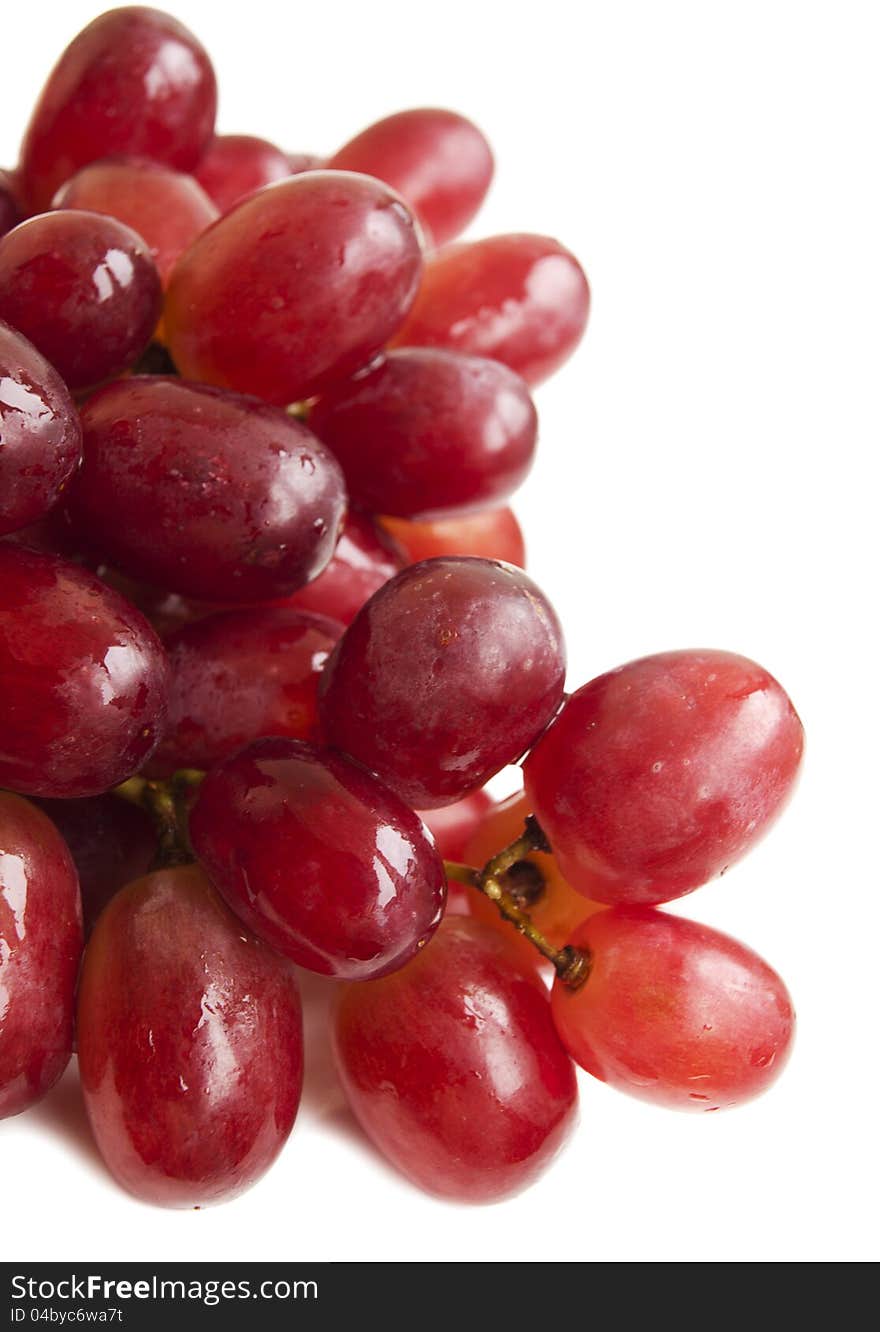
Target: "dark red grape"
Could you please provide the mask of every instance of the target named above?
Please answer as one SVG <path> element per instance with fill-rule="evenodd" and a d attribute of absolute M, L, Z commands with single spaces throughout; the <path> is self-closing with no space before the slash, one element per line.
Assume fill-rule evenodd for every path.
<path fill-rule="evenodd" d="M 79 879 L 86 936 L 90 934 L 99 915 L 112 896 L 126 885 L 147 872 L 156 854 L 157 838 L 152 820 L 143 810 L 110 793 L 83 799 L 61 800 L 35 798 L 34 802 L 46 813 L 62 836 L 72 856 Z"/>
<path fill-rule="evenodd" d="M 297 610 L 254 608 L 215 614 L 183 628 L 166 641 L 172 671 L 167 732 L 150 766 L 150 772 L 169 774 L 182 767 L 207 768 L 248 742 L 262 736 L 282 736 L 311 741 L 320 739 L 317 711 L 317 689 L 321 671 L 344 626 Z"/>
<path fill-rule="evenodd" d="M 76 870 L 62 838 L 45 815 L 28 802 L 8 792 L 0 791 L 0 1119 L 20 1113 L 42 1097 L 57 1082 L 67 1065 L 73 1048 L 74 1000 L 82 946 L 82 920 Z"/>
<path fill-rule="evenodd" d="M 490 186 L 494 168 L 492 152 L 483 134 L 471 121 L 452 111 L 434 108 L 419 108 L 390 115 L 367 128 L 335 153 L 326 164 L 330 168 L 364 173 L 383 180 L 399 192 L 423 223 L 434 243 L 440 244 L 459 234 L 476 214 Z"/>
<path fill-rule="evenodd" d="M 130 227 L 147 242 L 162 282 L 166 284 L 176 261 L 188 247 L 219 215 L 219 211 L 197 182 L 190 176 L 156 164 L 128 159 L 90 163 L 69 180 L 54 197 L 53 208 L 86 210 L 111 216 Z"/>
<path fill-rule="evenodd" d="M 404 560 L 395 542 L 380 529 L 371 518 L 352 511 L 347 515 L 340 540 L 328 565 L 320 576 L 292 595 L 287 604 L 323 615 L 347 625 L 370 597 L 403 567 Z"/>
<path fill-rule="evenodd" d="M 243 201 L 193 244 L 177 265 L 169 289 L 166 310 L 167 341 L 175 362 L 185 376 L 257 395 L 281 406 L 310 396 L 370 363 L 402 322 L 415 296 L 423 263 L 413 218 L 397 195 L 378 181 L 348 173 L 306 172 L 260 191 Z"/>
<path fill-rule="evenodd" d="M 153 751 L 165 722 L 168 682 L 167 658 L 158 639 L 141 614 L 90 573 L 59 558 L 4 543 L 0 545 L 0 698 L 4 715 L 0 729 L 0 784 L 26 793 L 64 798 L 97 794 L 133 775 Z"/>
<path fill-rule="evenodd" d="M 382 516 L 381 525 L 402 548 L 410 562 L 415 563 L 425 559 L 449 555 L 464 555 L 499 560 L 524 568 L 526 560 L 524 538 L 519 524 L 511 509 L 505 507 L 459 517 L 417 523 L 402 519 Z"/>
<path fill-rule="evenodd" d="M 42 519 L 58 499 L 81 461 L 81 427 L 74 404 L 63 381 L 56 371 L 20 333 L 4 324 L 0 324 L 0 535 L 19 530 Z"/>
<path fill-rule="evenodd" d="M 430 348 L 412 348 L 390 353 L 373 370 L 337 387 L 314 406 L 308 424 L 333 451 L 342 466 L 352 501 L 366 510 L 399 516 L 429 518 L 470 511 L 502 501 L 522 483 L 532 464 L 537 436 L 537 414 L 524 381 L 498 362 Z"/>
<path fill-rule="evenodd" d="M 68 507 L 75 529 L 126 574 L 183 594 L 219 602 L 254 602 L 288 594 L 322 571 L 332 555 L 346 504 L 341 470 L 327 450 L 299 421 L 279 409 L 240 395 L 159 375 L 122 380 L 95 393 L 83 407 L 84 464 L 70 492 Z"/>
<path fill-rule="evenodd" d="M 43 214 L 24 222 L 0 240 L 0 317 L 22 332 L 53 365 L 71 389 L 83 390 L 119 373 L 133 365 L 150 340 L 161 311 L 161 281 L 148 247 L 136 233 L 114 218 L 72 209 Z"/>
<path fill-rule="evenodd" d="M 190 834 L 197 856 L 233 910 L 267 942 L 308 970 L 345 979 L 371 979 L 399 968 L 421 949 L 436 929 L 446 896 L 443 864 L 420 818 L 366 771 L 341 756 L 288 739 L 260 739 L 213 769 L 202 785 L 190 819 Z"/>
<path fill-rule="evenodd" d="M 494 561 L 449 557 L 410 566 L 379 590 L 361 610 L 335 649 L 321 680 L 321 718 L 328 742 L 363 763 L 412 806 L 426 809 L 456 802 L 524 753 L 550 721 L 562 700 L 566 656 L 561 630 L 553 609 L 538 587 L 521 571 Z"/>
<path fill-rule="evenodd" d="M 406 321 L 393 340 L 394 345 L 437 346 L 499 360 L 521 375 L 531 385 L 536 385 L 555 371 L 575 349 L 584 332 L 589 314 L 590 292 L 585 274 L 573 255 L 554 240 L 542 236 L 511 234 L 451 245 L 428 257 L 419 293 Z"/>
<path fill-rule="evenodd" d="M 645 907 L 626 907 L 597 912 L 577 930 L 570 943 L 588 954 L 591 969 L 584 985 L 573 991 L 557 980 L 552 990 L 553 1015 L 560 1036 L 575 1060 L 592 1075 L 631 1095 L 676 1109 L 708 1111 L 734 1106 L 764 1091 L 783 1069 L 793 1039 L 795 1019 L 791 999 L 780 977 L 754 952 L 732 938 L 705 926 Z"/>
<path fill-rule="evenodd" d="M 87 1109 L 99 1150 L 121 1185 L 150 1202 L 177 1207 L 199 1206 L 232 1198 L 257 1180 L 273 1162 L 291 1131 L 298 1109 L 302 1080 L 302 1029 L 300 1001 L 292 968 L 258 940 L 246 935 L 196 866 L 160 870 L 133 883 L 114 897 L 100 919 L 87 948 L 80 987 L 77 1033 L 80 1071 Z"/>
<path fill-rule="evenodd" d="M 791 702 L 777 681 L 753 661 L 725 652 L 707 650 L 664 653 L 634 661 L 585 685 L 568 700 L 559 718 L 537 744 L 524 765 L 526 785 L 532 807 L 552 845 L 564 876 L 579 890 L 599 901 L 652 904 L 677 898 L 724 871 L 751 848 L 781 811 L 792 787 L 803 749 L 803 729 Z"/>
<path fill-rule="evenodd" d="M 31 118 L 20 153 L 24 188 L 34 212 L 48 207 L 56 190 L 84 164 L 116 154 L 142 156 L 187 172 L 197 164 L 212 135 L 216 108 L 216 82 L 209 58 L 197 39 L 173 17 L 154 9 L 135 6 L 111 10 L 92 21 L 67 47 L 48 79 Z"/>
<path fill-rule="evenodd" d="M 0 170 L 0 238 L 4 235 L 22 220 L 18 197 L 14 181 L 8 172 Z"/>
<path fill-rule="evenodd" d="M 349 1102 L 366 1133 L 387 1158 L 417 1185 L 432 1193 L 469 1202 L 489 1202 L 511 1195 L 532 1183 L 561 1147 L 575 1123 L 577 1099 L 576 1075 L 553 1027 L 545 988 L 533 971 L 521 969 L 503 937 L 476 921 L 447 918 L 422 954 L 401 971 L 380 981 L 346 987 L 336 1007 L 334 1038 L 336 1060 Z"/>
<path fill-rule="evenodd" d="M 465 859 L 465 847 L 494 805 L 492 798 L 487 791 L 480 789 L 453 804 L 419 813 L 431 831 L 441 855 L 445 860 L 468 863 Z"/>
<path fill-rule="evenodd" d="M 232 134 L 215 136 L 194 173 L 195 178 L 223 215 L 239 201 L 263 186 L 289 177 L 292 173 L 287 154 L 265 139 L 249 135 Z"/>

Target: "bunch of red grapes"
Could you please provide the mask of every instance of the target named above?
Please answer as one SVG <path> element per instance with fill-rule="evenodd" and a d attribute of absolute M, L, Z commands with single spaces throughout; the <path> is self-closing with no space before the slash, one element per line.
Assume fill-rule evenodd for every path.
<path fill-rule="evenodd" d="M 491 1201 L 524 1187 L 556 1154 L 576 1119 L 576 1064 L 616 1088 L 669 1107 L 717 1111 L 760 1093 L 782 1070 L 793 1036 L 794 1010 L 781 978 L 747 946 L 658 908 L 728 869 L 765 832 L 790 794 L 802 753 L 802 726 L 783 688 L 756 663 L 721 650 L 667 652 L 624 665 L 565 695 L 565 642 L 551 603 L 525 573 L 520 529 L 505 502 L 532 465 L 538 424 L 530 390 L 569 357 L 588 321 L 589 285 L 575 257 L 553 239 L 517 233 L 450 245 L 475 214 L 492 179 L 492 152 L 475 125 L 451 111 L 411 110 L 375 123 L 323 163 L 249 136 L 215 136 L 215 75 L 202 45 L 169 15 L 129 7 L 100 16 L 64 51 L 37 103 L 16 170 L 0 174 L 0 1014 L 0 1117 L 26 1110 L 60 1078 L 75 1046 L 88 1116 L 109 1170 L 136 1195 L 176 1207 L 218 1202 L 249 1186 L 278 1155 L 298 1115 L 303 1057 L 297 967 L 339 981 L 331 1026 L 335 1060 L 353 1112 L 380 1150 L 420 1187 L 461 1200 Z M 524 791 L 497 807 L 483 789 L 497 772 L 523 759 Z"/>

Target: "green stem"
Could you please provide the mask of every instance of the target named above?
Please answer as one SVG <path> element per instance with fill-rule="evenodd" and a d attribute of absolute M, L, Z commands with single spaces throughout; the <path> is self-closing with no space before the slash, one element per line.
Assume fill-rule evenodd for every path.
<path fill-rule="evenodd" d="M 512 867 L 535 851 L 549 852 L 550 848 L 543 832 L 534 816 L 528 816 L 523 834 L 495 856 L 480 870 L 454 862 L 445 862 L 448 877 L 477 889 L 492 901 L 503 918 L 513 925 L 553 966 L 558 976 L 567 987 L 575 989 L 584 983 L 589 973 L 589 960 L 586 954 L 568 946 L 557 950 L 532 923 L 531 918 L 504 884 L 504 877 Z"/>

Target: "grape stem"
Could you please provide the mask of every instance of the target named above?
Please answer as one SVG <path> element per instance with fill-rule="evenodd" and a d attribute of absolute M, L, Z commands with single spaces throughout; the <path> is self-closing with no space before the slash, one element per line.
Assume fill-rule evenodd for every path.
<path fill-rule="evenodd" d="M 187 829 L 188 811 L 194 794 L 204 777 L 204 773 L 194 770 L 179 770 L 168 782 L 135 776 L 113 789 L 113 794 L 142 809 L 150 815 L 156 827 L 158 840 L 156 853 L 151 866 L 151 870 L 192 863 L 195 858 L 190 845 Z"/>
<path fill-rule="evenodd" d="M 568 988 L 577 989 L 586 981 L 590 968 L 589 959 L 587 955 L 569 946 L 557 950 L 532 923 L 531 918 L 504 884 L 504 876 L 519 862 L 535 851 L 550 853 L 550 847 L 543 831 L 534 816 L 530 815 L 526 820 L 525 830 L 521 836 L 490 859 L 482 870 L 450 861 L 445 862 L 447 877 L 477 889 L 492 901 L 503 918 L 513 925 L 553 966 L 559 978 Z"/>

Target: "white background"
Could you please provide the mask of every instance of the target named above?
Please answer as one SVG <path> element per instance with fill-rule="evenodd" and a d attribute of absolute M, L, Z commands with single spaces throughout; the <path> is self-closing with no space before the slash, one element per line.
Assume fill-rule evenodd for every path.
<path fill-rule="evenodd" d="M 716 646 L 753 655 L 782 679 L 806 721 L 809 758 L 795 801 L 767 841 L 732 873 L 676 908 L 745 939 L 782 971 L 797 1001 L 801 1029 L 790 1069 L 767 1097 L 729 1115 L 681 1116 L 626 1099 L 583 1075 L 580 1133 L 552 1170 L 527 1194 L 489 1209 L 463 1209 L 422 1196 L 395 1176 L 357 1135 L 315 1050 L 311 1083 L 290 1144 L 269 1176 L 239 1202 L 202 1213 L 164 1213 L 127 1198 L 106 1178 L 89 1142 L 70 1077 L 41 1109 L 0 1125 L 0 1200 L 4 1259 L 857 1260 L 876 1258 L 878 1068 L 878 684 L 876 560 L 880 231 L 877 185 L 878 49 L 874 4 L 792 2 L 601 3 L 499 0 L 327 0 L 319 5 L 178 1 L 173 9 L 209 46 L 221 81 L 220 128 L 260 133 L 293 150 L 329 151 L 377 116 L 411 105 L 450 104 L 477 119 L 497 148 L 497 182 L 472 234 L 528 229 L 555 234 L 581 256 L 594 286 L 594 315 L 581 351 L 539 395 L 543 451 L 516 506 L 527 531 L 532 573 L 556 602 L 570 639 L 571 687 L 635 655 L 673 647 Z M 33 0 L 5 12 L 1 156 L 11 165 L 29 108 L 55 55 L 98 6 Z"/>

